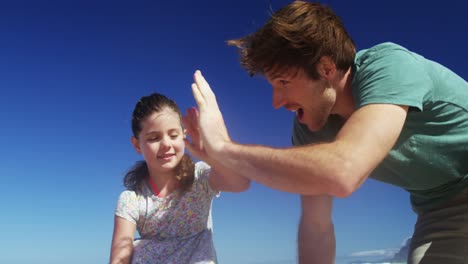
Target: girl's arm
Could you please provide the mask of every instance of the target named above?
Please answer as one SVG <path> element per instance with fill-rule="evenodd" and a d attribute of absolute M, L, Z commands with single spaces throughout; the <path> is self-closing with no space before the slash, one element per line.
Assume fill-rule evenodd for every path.
<path fill-rule="evenodd" d="M 111 248 L 110 264 L 128 264 L 130 263 L 133 250 L 133 244 L 134 236 L 136 225 L 118 216 L 115 216 L 114 221 L 114 229 Z"/>

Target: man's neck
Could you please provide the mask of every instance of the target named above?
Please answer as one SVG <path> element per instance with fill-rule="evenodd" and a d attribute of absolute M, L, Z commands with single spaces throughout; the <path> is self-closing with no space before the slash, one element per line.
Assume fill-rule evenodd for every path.
<path fill-rule="evenodd" d="M 334 110 L 333 113 L 338 115 L 344 118 L 344 119 L 348 119 L 352 114 L 356 110 L 354 109 L 355 105 L 354 100 L 352 93 L 352 75 L 351 68 L 343 74 L 337 79 L 336 87 L 338 92 Z"/>

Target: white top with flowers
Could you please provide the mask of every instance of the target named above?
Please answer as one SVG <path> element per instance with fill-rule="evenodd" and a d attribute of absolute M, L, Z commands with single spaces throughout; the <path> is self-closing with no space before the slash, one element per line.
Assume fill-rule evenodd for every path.
<path fill-rule="evenodd" d="M 144 181 L 140 193 L 128 190 L 122 192 L 119 198 L 115 214 L 135 224 L 141 238 L 135 240 L 132 262 L 140 264 L 147 263 L 174 263 L 200 264 L 217 263 L 216 253 L 213 242 L 212 233 L 211 207 L 213 198 L 219 194 L 211 189 L 208 182 L 210 169 L 209 165 L 203 162 L 196 162 L 194 181 L 191 190 L 181 194 L 178 190 L 163 198 L 155 195 L 148 181 Z"/>

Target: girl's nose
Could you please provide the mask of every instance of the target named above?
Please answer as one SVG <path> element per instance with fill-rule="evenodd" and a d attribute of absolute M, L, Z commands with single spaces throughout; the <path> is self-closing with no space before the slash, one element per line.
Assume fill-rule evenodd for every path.
<path fill-rule="evenodd" d="M 161 146 L 166 147 L 170 147 L 171 145 L 170 138 L 166 136 L 164 136 L 161 141 Z"/>

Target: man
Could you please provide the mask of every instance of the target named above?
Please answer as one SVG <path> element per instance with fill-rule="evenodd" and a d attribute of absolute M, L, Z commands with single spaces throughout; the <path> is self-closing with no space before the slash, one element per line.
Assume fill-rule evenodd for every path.
<path fill-rule="evenodd" d="M 240 49 L 241 62 L 250 74 L 262 74 L 273 87 L 273 107 L 283 107 L 296 113 L 293 136 L 294 147 L 281 149 L 254 145 L 241 145 L 230 140 L 213 91 L 199 71 L 195 72 L 192 90 L 200 111 L 199 116 L 191 113 L 186 120 L 192 140 L 188 147 L 194 155 L 206 155 L 233 171 L 250 179 L 275 189 L 301 194 L 302 212 L 298 238 L 299 262 L 325 264 L 334 262 L 335 248 L 334 228 L 331 220 L 332 196 L 345 197 L 350 195 L 369 177 L 404 188 L 410 193 L 411 203 L 418 216 L 407 263 L 415 264 L 442 263 L 447 264 L 468 263 L 468 83 L 448 69 L 394 43 L 384 43 L 356 53 L 355 46 L 340 20 L 331 9 L 315 3 L 295 1 L 276 12 L 260 30 L 243 38 L 229 42 Z"/>

